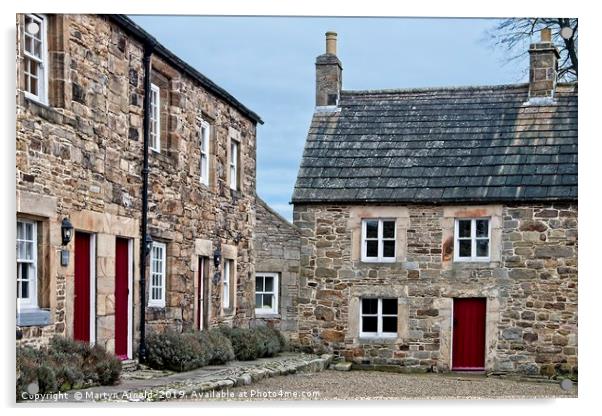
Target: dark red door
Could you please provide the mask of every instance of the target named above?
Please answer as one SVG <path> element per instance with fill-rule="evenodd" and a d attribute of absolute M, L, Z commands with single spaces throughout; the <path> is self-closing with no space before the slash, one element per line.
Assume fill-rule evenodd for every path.
<path fill-rule="evenodd" d="M 128 342 L 129 290 L 129 240 L 122 238 L 116 238 L 115 269 L 115 355 L 122 359 L 128 359 Z"/>
<path fill-rule="evenodd" d="M 90 247 L 90 235 L 85 233 L 77 232 L 75 234 L 74 273 L 74 317 L 73 321 L 74 329 L 74 339 L 86 342 L 90 342 L 90 260 L 91 256 Z"/>
<path fill-rule="evenodd" d="M 485 352 L 486 298 L 459 298 L 454 300 L 453 321 L 453 337 L 452 370 L 483 370 L 485 362 Z"/>

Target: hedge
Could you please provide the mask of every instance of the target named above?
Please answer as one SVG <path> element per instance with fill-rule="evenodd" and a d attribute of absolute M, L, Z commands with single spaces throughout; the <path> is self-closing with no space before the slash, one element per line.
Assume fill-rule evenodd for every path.
<path fill-rule="evenodd" d="M 258 327 L 249 329 L 222 327 L 207 330 L 179 333 L 169 330 L 162 333 L 150 333 L 147 339 L 147 364 L 151 367 L 157 369 L 165 369 L 179 372 L 188 371 L 211 364 L 222 364 L 235 359 L 240 360 L 252 360 L 262 357 L 268 357 L 273 356 L 284 349 L 285 345 L 284 339 L 278 331 L 267 327 Z"/>
<path fill-rule="evenodd" d="M 17 400 L 23 400 L 23 393 L 28 393 L 27 387 L 32 383 L 37 383 L 40 393 L 52 393 L 74 389 L 78 389 L 98 385 L 113 385 L 119 380 L 121 372 L 121 361 L 99 345 L 90 346 L 89 344 L 58 336 L 54 336 L 50 341 L 48 345 L 39 349 L 26 346 L 17 348 L 16 357 L 17 380 L 16 387 Z"/>

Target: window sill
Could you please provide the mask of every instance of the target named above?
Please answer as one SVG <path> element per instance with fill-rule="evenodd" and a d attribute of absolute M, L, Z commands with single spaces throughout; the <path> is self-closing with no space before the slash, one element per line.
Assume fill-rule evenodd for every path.
<path fill-rule="evenodd" d="M 51 325 L 52 323 L 50 310 L 48 309 L 30 308 L 32 309 L 22 309 L 17 313 L 16 318 L 16 322 L 17 326 L 23 327 L 34 326 L 44 326 Z"/>
<path fill-rule="evenodd" d="M 372 336 L 360 335 L 359 339 L 359 343 L 366 344 L 393 344 L 397 342 L 398 340 L 398 335 L 396 334 L 393 336 Z"/>
<path fill-rule="evenodd" d="M 281 315 L 279 313 L 275 312 L 260 312 L 256 311 L 255 314 L 257 319 L 281 319 Z"/>

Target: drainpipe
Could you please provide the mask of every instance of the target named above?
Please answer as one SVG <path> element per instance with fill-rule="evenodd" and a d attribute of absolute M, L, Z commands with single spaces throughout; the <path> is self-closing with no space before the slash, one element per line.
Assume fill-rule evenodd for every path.
<path fill-rule="evenodd" d="M 148 253 L 147 242 L 149 238 L 147 226 L 148 222 L 147 214 L 148 208 L 148 185 L 149 163 L 150 110 L 151 80 L 151 57 L 155 44 L 147 42 L 144 46 L 144 54 L 143 58 L 144 74 L 143 133 L 143 158 L 142 181 L 142 208 L 141 231 L 140 256 L 140 303 L 141 307 L 140 316 L 140 332 L 139 357 L 139 362 L 145 362 L 146 357 L 145 322 L 146 298 L 146 269 Z"/>

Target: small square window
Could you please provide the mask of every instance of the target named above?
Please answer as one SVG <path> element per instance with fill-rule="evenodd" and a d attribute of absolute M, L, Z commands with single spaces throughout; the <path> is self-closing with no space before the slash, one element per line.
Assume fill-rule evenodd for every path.
<path fill-rule="evenodd" d="M 256 289 L 255 298 L 255 311 L 257 315 L 268 314 L 274 314 L 278 313 L 278 274 L 274 273 L 257 273 L 255 285 Z"/>
<path fill-rule="evenodd" d="M 475 218 L 471 219 L 456 219 L 455 224 L 455 241 L 454 260 L 467 262 L 474 261 L 489 261 L 490 257 L 490 240 L 491 230 L 489 218 Z"/>
<path fill-rule="evenodd" d="M 394 298 L 361 298 L 360 325 L 360 336 L 365 337 L 396 337 L 397 333 L 398 319 L 398 300 Z"/>
<path fill-rule="evenodd" d="M 367 262 L 394 262 L 396 258 L 396 224 L 394 220 L 382 219 L 366 219 L 362 221 L 362 261 Z"/>

